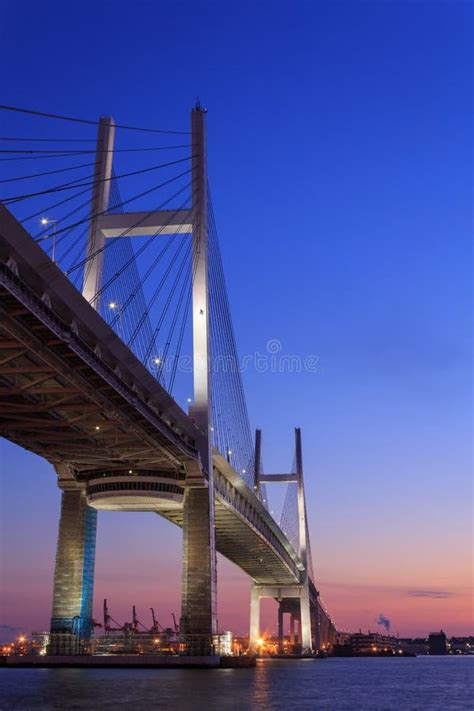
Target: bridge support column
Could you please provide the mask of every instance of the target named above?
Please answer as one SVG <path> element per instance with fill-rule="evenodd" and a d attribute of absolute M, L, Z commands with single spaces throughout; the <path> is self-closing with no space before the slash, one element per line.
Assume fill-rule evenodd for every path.
<path fill-rule="evenodd" d="M 213 651 L 213 637 L 217 632 L 216 595 L 216 557 L 214 523 L 214 514 L 213 492 L 210 486 L 200 488 L 187 488 L 185 495 L 183 514 L 183 561 L 181 634 L 183 634 L 188 655 L 211 655 Z"/>
<path fill-rule="evenodd" d="M 182 627 L 188 654 L 213 654 L 212 636 L 217 633 L 216 594 L 216 559 L 214 517 L 214 489 L 212 447 L 210 437 L 211 417 L 209 322 L 207 158 L 205 120 L 206 112 L 198 103 L 191 113 L 192 173 L 192 199 L 193 213 L 192 236 L 192 252 L 194 268 L 192 284 L 193 361 L 194 402 L 188 411 L 201 433 L 197 446 L 200 454 L 202 469 L 201 477 L 208 478 L 200 485 L 186 487 L 183 509 L 183 571 L 182 594 Z"/>
<path fill-rule="evenodd" d="M 295 644 L 295 618 L 293 614 L 291 614 L 290 617 L 290 646 L 292 651 L 293 651 Z"/>
<path fill-rule="evenodd" d="M 283 640 L 284 637 L 283 632 L 283 609 L 281 601 L 278 608 L 278 650 L 279 654 L 283 654 L 284 649 Z"/>
<path fill-rule="evenodd" d="M 300 601 L 300 632 L 302 652 L 304 653 L 308 653 L 312 652 L 312 643 L 311 620 L 310 603 L 308 581 L 307 581 L 301 586 Z"/>
<path fill-rule="evenodd" d="M 89 640 L 93 629 L 92 610 L 97 518 L 97 511 L 87 505 L 85 495 L 81 489 L 66 490 L 62 494 L 61 509 L 54 580 L 53 603 L 49 654 L 58 655 L 80 654 L 84 643 Z"/>
<path fill-rule="evenodd" d="M 300 598 L 300 632 L 302 652 L 307 653 L 312 652 L 312 644 L 311 621 L 309 588 L 308 571 L 308 564 L 310 560 L 308 553 L 309 540 L 307 522 L 303 474 L 302 445 L 300 428 L 295 428 L 295 444 L 297 487 L 298 515 L 299 525 L 299 553 L 305 568 L 305 576 L 302 582 Z"/>
<path fill-rule="evenodd" d="M 315 628 L 314 645 L 317 651 L 320 649 L 323 643 L 321 632 L 322 632 L 321 627 L 321 615 L 319 599 L 316 606 L 315 615 Z"/>
<path fill-rule="evenodd" d="M 260 599 L 259 590 L 254 583 L 251 589 L 250 614 L 250 626 L 249 647 L 249 651 L 253 654 L 257 653 L 258 649 L 258 643 L 260 632 Z"/>
<path fill-rule="evenodd" d="M 299 634 L 298 639 L 303 653 L 312 653 L 311 604 L 309 591 L 308 578 L 305 582 L 301 584 L 277 586 L 273 585 L 259 585 L 254 583 L 251 590 L 250 625 L 250 638 L 249 643 L 250 651 L 255 653 L 258 648 L 259 630 L 260 598 L 272 598 L 279 601 L 278 618 L 279 645 L 283 640 L 283 632 L 282 617 L 286 601 L 293 599 L 298 599 L 300 611 L 299 620 Z"/>

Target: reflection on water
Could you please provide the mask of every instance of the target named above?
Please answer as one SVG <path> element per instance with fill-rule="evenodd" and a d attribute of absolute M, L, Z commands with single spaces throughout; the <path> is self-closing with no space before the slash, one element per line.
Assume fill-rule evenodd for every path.
<path fill-rule="evenodd" d="M 213 709 L 248 709 L 257 711 L 297 709 L 322 709 L 330 711 L 368 709 L 380 711 L 399 709 L 404 711 L 450 709 L 472 710 L 474 657 L 419 657 L 415 658 L 377 658 L 309 660 L 270 660 L 259 662 L 255 669 L 192 670 L 110 669 L 0 669 L 0 711 L 40 709 L 46 710 L 145 709 L 163 708 L 176 710 L 209 711 Z"/>

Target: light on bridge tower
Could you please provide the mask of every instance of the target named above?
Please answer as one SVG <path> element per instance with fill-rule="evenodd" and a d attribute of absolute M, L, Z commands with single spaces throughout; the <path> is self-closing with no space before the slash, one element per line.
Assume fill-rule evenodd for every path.
<path fill-rule="evenodd" d="M 208 253 L 206 117 L 206 112 L 198 102 L 191 113 L 192 175 L 192 262 L 194 270 L 192 292 L 193 354 L 194 399 L 188 410 L 199 431 L 198 448 L 205 477 L 198 480 L 190 478 L 185 490 L 183 509 L 183 566 L 181 630 L 187 642 L 188 649 L 191 654 L 211 654 L 212 637 L 217 631 L 216 592 L 216 556 L 214 522 L 214 495 L 212 451 L 210 432 L 211 419 L 210 412 L 211 395 L 210 388 Z"/>
<path fill-rule="evenodd" d="M 192 262 L 194 271 L 192 289 L 193 362 L 194 401 L 190 413 L 199 429 L 207 436 L 210 420 L 210 389 L 209 318 L 208 257 L 207 176 L 207 159 L 205 113 L 198 101 L 191 114 L 192 188 Z M 201 452 L 203 466 L 208 472 L 210 449 Z"/>

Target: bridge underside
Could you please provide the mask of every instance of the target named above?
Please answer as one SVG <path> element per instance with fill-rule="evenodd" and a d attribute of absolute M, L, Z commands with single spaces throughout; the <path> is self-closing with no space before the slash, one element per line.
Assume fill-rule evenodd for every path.
<path fill-rule="evenodd" d="M 194 486 L 206 486 L 206 474 L 201 468 L 195 442 L 200 435 L 193 422 L 159 384 L 8 212 L 0 206 L 0 435 L 45 458 L 57 468 L 63 493 L 62 524 L 66 550 L 74 529 L 83 537 L 80 555 L 92 561 L 93 509 L 108 508 L 103 495 L 105 489 L 120 490 L 122 504 L 115 507 L 127 510 L 153 510 L 179 526 L 183 526 L 183 501 L 185 491 Z M 304 566 L 284 534 L 260 501 L 218 452 L 213 452 L 216 549 L 241 568 L 259 585 L 299 585 Z M 92 593 L 93 565 L 88 563 L 89 579 L 77 584 Z M 65 554 L 65 566 L 74 564 Z"/>
<path fill-rule="evenodd" d="M 55 336 L 46 325 L 4 288 L 0 289 L 0 433 L 5 437 L 42 456 L 55 465 L 64 465 L 80 479 L 83 472 L 90 474 L 107 469 L 121 470 L 125 473 L 142 469 L 156 469 L 176 477 L 183 471 L 184 449 L 171 443 L 168 434 L 157 431 L 156 427 L 139 414 L 134 406 L 62 339 Z M 195 455 L 189 446 L 188 457 Z"/>
<path fill-rule="evenodd" d="M 225 502 L 216 497 L 215 502 L 216 547 L 218 552 L 240 567 L 244 571 L 256 582 L 263 584 L 293 584 L 298 580 L 289 570 L 276 553 L 270 550 L 267 542 L 239 516 L 237 512 L 231 510 Z M 162 510 L 160 514 L 177 525 L 182 526 L 182 511 Z"/>
<path fill-rule="evenodd" d="M 0 435 L 49 460 L 59 471 L 62 486 L 67 480 L 84 488 L 90 480 L 96 481 L 102 474 L 126 477 L 135 483 L 137 476 L 154 474 L 179 486 L 185 486 L 186 470 L 194 453 L 190 445 L 173 444 L 173 431 L 160 432 L 101 374 L 64 340 L 56 336 L 42 319 L 38 317 L 8 290 L 0 286 Z M 235 563 L 259 583 L 285 584 L 296 580 L 298 573 L 293 561 L 283 561 L 258 529 L 216 492 L 215 505 L 216 543 L 218 551 Z M 166 498 L 162 494 L 151 508 L 181 527 L 183 522 L 182 505 L 166 509 Z M 262 506 L 250 490 L 246 497 L 255 498 L 254 505 Z"/>

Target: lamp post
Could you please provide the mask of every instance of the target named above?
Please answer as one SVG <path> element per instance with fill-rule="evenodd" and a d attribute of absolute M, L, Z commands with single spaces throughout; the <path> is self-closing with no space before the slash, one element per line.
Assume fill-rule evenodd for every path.
<path fill-rule="evenodd" d="M 52 253 L 51 257 L 54 264 L 55 262 L 55 239 L 56 235 L 55 230 L 55 225 L 57 220 L 44 217 L 40 221 L 41 225 L 46 226 L 52 224 L 53 226 L 51 235 L 46 235 L 44 239 L 52 238 Z"/>
<path fill-rule="evenodd" d="M 122 323 L 123 305 L 115 301 L 111 301 L 108 305 L 109 309 L 114 312 L 117 312 L 118 322 L 118 334 L 121 339 L 123 335 L 122 328 Z"/>

